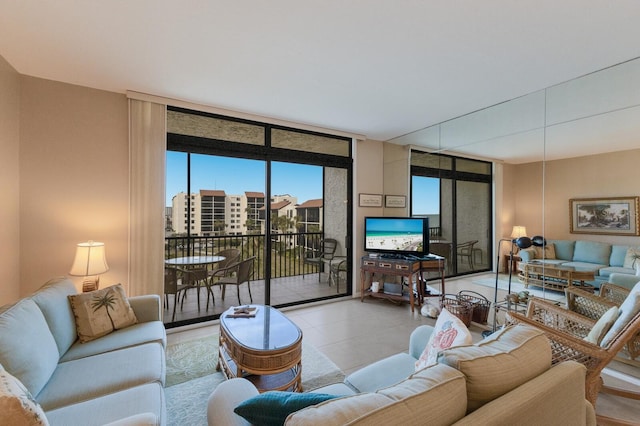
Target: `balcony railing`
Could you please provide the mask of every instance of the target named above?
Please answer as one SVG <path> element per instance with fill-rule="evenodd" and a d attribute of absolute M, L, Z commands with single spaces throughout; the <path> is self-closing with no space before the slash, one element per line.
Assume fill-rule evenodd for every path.
<path fill-rule="evenodd" d="M 241 235 L 174 237 L 165 237 L 165 259 L 178 257 L 214 255 L 222 250 L 234 248 L 241 250 L 241 260 L 255 255 L 257 263 L 254 268 L 254 279 L 264 279 L 265 247 L 265 234 L 251 234 L 249 235 Z M 309 232 L 305 233 L 271 234 L 271 278 L 279 278 L 305 274 L 315 272 L 314 265 L 304 265 L 304 259 L 307 254 L 321 249 L 322 232 Z"/>
<path fill-rule="evenodd" d="M 234 248 L 241 250 L 241 260 L 254 256 L 257 262 L 254 268 L 254 279 L 264 279 L 265 247 L 265 234 L 250 234 L 248 235 L 229 235 L 217 236 L 165 237 L 165 259 L 179 257 L 213 255 L 222 250 Z M 311 253 L 320 254 L 321 248 L 322 232 L 307 232 L 303 233 L 284 233 L 271 235 L 271 278 L 280 278 L 312 273 L 316 271 L 314 265 L 304 265 L 304 258 Z M 434 237 L 440 234 L 440 227 L 430 228 L 430 236 Z"/>

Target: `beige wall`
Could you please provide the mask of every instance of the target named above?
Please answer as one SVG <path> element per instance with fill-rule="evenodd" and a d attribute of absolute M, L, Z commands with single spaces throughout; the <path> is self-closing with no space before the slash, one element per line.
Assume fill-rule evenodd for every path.
<path fill-rule="evenodd" d="M 355 217 L 353 227 L 354 260 L 353 275 L 353 295 L 359 294 L 360 287 L 359 260 L 364 254 L 363 245 L 364 221 L 364 217 L 369 216 L 383 216 L 383 207 L 358 207 L 359 194 L 363 193 L 368 194 L 382 194 L 384 182 L 383 179 L 383 171 L 384 167 L 383 160 L 383 143 L 378 141 L 368 140 L 365 141 L 357 141 L 355 153 L 355 166 L 354 177 L 355 181 L 354 200 Z"/>
<path fill-rule="evenodd" d="M 120 282 L 127 286 L 128 260 L 128 105 L 125 95 L 24 76 L 21 80 L 20 135 L 20 295 L 31 293 L 50 278 L 67 274 L 72 263 L 77 243 L 89 240 L 105 242 L 109 271 L 101 277 L 101 286 Z M 82 279 L 74 276 L 75 283 L 80 287 Z"/>
<path fill-rule="evenodd" d="M 10 302 L 18 298 L 20 293 L 20 276 L 19 272 L 20 252 L 19 185 L 19 167 L 20 79 L 19 75 L 0 55 L 0 183 L 1 187 L 0 218 L 0 244 L 2 248 L 0 256 L 0 305 Z"/>
<path fill-rule="evenodd" d="M 560 160 L 547 161 L 544 166 L 544 223 L 541 222 L 543 215 L 531 214 L 526 210 L 533 207 L 523 201 L 532 199 L 539 200 L 543 196 L 540 187 L 527 188 L 522 184 L 518 199 L 524 202 L 518 205 L 517 219 L 526 225 L 530 235 L 541 233 L 543 225 L 546 237 L 552 239 L 582 239 L 594 241 L 604 241 L 624 245 L 640 245 L 640 237 L 605 235 L 571 234 L 570 229 L 569 200 L 573 198 L 598 198 L 640 196 L 638 181 L 640 183 L 640 149 Z M 518 174 L 520 182 L 537 181 L 541 176 L 542 163 L 519 166 Z"/>
<path fill-rule="evenodd" d="M 383 195 L 400 195 L 406 197 L 406 204 L 405 208 L 384 208 L 384 216 L 408 216 L 410 203 L 409 201 L 410 179 L 410 147 L 388 143 L 383 143 L 384 176 Z M 383 204 L 385 202 L 383 197 Z"/>
<path fill-rule="evenodd" d="M 36 289 L 48 279 L 68 273 L 77 243 L 91 239 L 106 242 L 110 271 L 102 276 L 102 286 L 118 282 L 127 285 L 129 200 L 128 108 L 125 95 L 18 75 L 0 56 L 0 174 L 3 187 L 3 201 L 0 208 L 0 244 L 11 249 L 2 251 L 0 258 L 0 304 L 9 302 Z M 499 165 L 496 169 L 496 204 L 498 213 L 495 225 L 497 238 L 508 237 L 512 225 L 526 225 L 530 235 L 544 232 L 548 238 L 580 238 L 640 245 L 639 237 L 593 236 L 569 234 L 568 200 L 575 197 L 636 196 L 640 159 L 640 149 L 626 152 L 546 162 L 515 166 Z M 376 141 L 357 141 L 356 151 L 354 249 L 356 262 L 363 253 L 361 244 L 363 218 L 368 215 L 399 214 L 401 209 L 357 208 L 358 193 L 409 195 L 407 149 Z M 73 278 L 79 287 L 82 279 Z M 544 174 L 544 194 L 541 186 Z"/>

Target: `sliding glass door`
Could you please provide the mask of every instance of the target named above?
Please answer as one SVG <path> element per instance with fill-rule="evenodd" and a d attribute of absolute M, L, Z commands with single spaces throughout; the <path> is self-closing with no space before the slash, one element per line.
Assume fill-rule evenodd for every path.
<path fill-rule="evenodd" d="M 350 195 L 351 177 L 350 140 L 336 138 L 205 114 L 171 109 L 168 116 L 166 247 L 167 267 L 178 267 L 178 288 L 183 288 L 178 298 L 172 289 L 166 289 L 165 324 L 176 325 L 216 318 L 231 306 L 253 302 L 281 307 L 350 294 Z M 239 260 L 252 259 L 254 273 L 247 284 L 221 286 L 216 273 L 225 262 L 219 258 L 230 250 L 239 252 Z M 206 269 L 206 278 L 198 281 L 193 280 L 192 268 L 176 258 L 207 258 L 207 264 L 198 264 L 195 269 Z M 333 256 L 314 263 L 307 260 L 320 256 L 323 241 L 331 239 L 339 241 Z"/>
<path fill-rule="evenodd" d="M 412 178 L 411 182 L 412 216 L 430 217 L 430 251 L 446 258 L 446 275 L 450 276 L 490 270 L 492 253 L 491 248 L 491 163 L 435 154 L 430 154 L 413 151 L 412 156 Z"/>

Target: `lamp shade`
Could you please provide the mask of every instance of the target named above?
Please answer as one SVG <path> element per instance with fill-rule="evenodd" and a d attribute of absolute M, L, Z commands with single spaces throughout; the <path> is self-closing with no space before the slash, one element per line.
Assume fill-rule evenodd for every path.
<path fill-rule="evenodd" d="M 100 242 L 88 241 L 89 242 L 79 243 L 77 247 L 74 261 L 69 274 L 73 276 L 87 276 L 98 275 L 106 272 L 110 269 L 106 260 L 105 247 L 104 243 Z"/>
<path fill-rule="evenodd" d="M 526 226 L 513 226 L 511 237 L 513 240 L 517 239 L 521 237 L 527 236 Z"/>

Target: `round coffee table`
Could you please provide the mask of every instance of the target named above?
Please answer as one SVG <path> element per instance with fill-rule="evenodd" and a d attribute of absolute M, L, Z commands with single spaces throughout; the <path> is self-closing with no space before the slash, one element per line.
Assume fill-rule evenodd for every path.
<path fill-rule="evenodd" d="M 220 332 L 218 370 L 222 371 L 226 378 L 243 377 L 251 381 L 262 392 L 269 390 L 279 390 L 302 391 L 301 380 L 302 331 L 290 320 L 279 311 L 269 306 L 261 305 L 245 305 L 249 308 L 255 308 L 255 317 L 234 317 L 234 307 L 226 311 L 220 316 Z"/>

